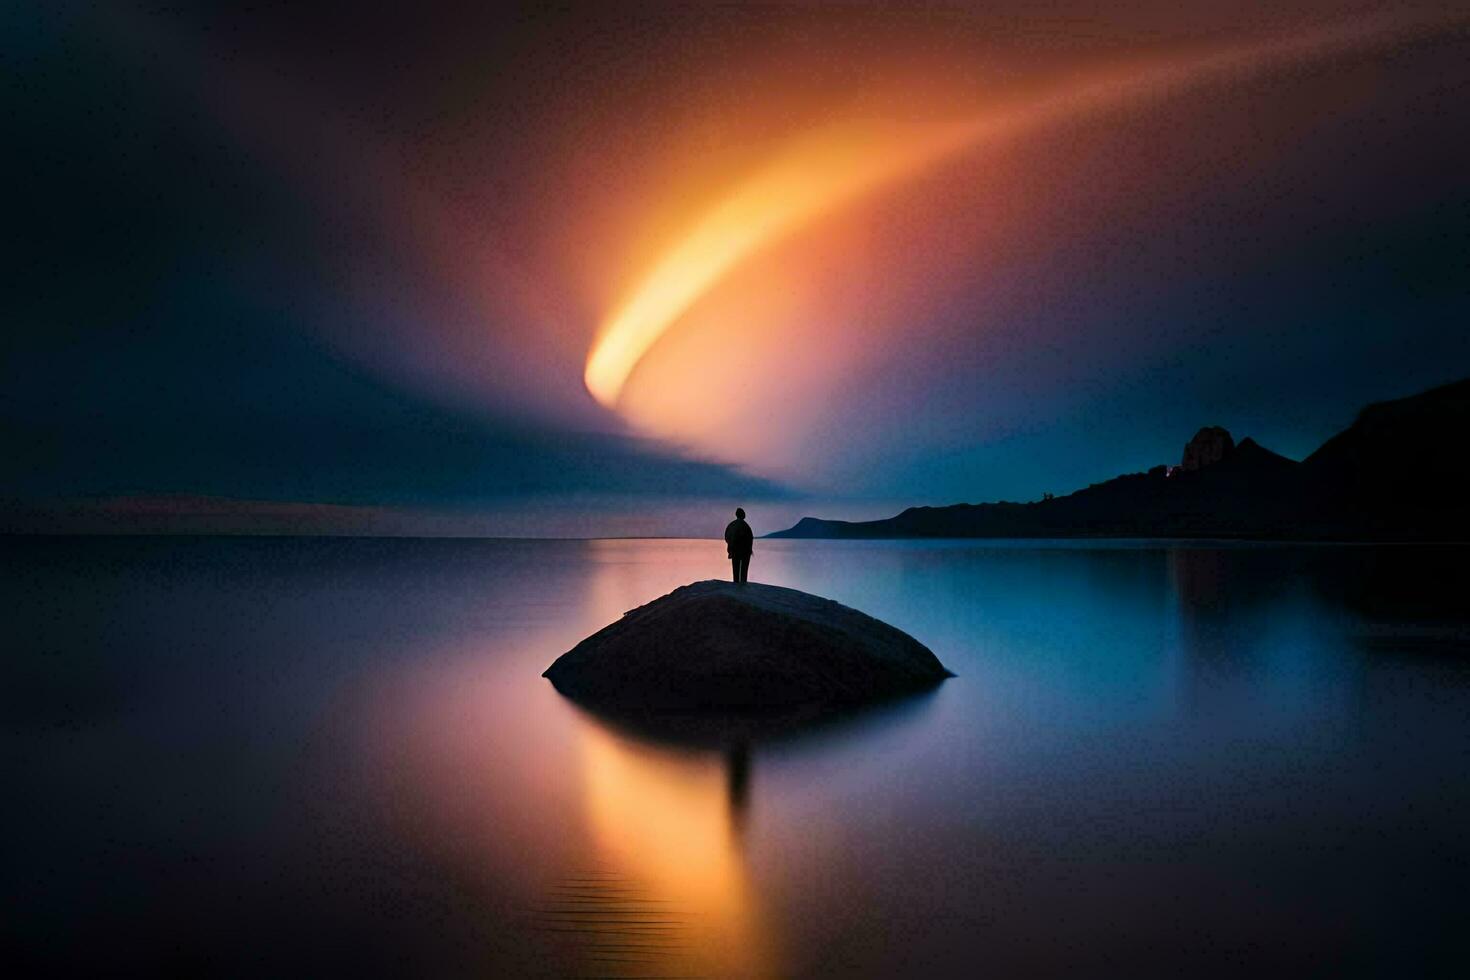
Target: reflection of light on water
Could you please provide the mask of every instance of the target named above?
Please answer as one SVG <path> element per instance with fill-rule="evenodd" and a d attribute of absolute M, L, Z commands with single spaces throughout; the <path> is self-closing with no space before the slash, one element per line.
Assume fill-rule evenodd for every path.
<path fill-rule="evenodd" d="M 670 753 L 622 741 L 590 724 L 582 726 L 581 750 L 589 831 L 602 859 L 613 870 L 645 885 L 688 921 L 692 969 L 711 976 L 762 976 L 770 974 L 768 943 L 746 879 L 740 851 L 738 813 L 732 812 L 731 781 L 720 756 Z"/>

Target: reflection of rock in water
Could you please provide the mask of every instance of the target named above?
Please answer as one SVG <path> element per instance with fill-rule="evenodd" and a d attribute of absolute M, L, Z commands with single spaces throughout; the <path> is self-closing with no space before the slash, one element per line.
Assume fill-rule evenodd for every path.
<path fill-rule="evenodd" d="M 770 975 L 770 943 L 748 882 L 740 848 L 739 827 L 749 795 L 749 750 L 738 746 L 724 754 L 667 750 L 620 739 L 595 725 L 585 725 L 581 730 L 585 804 L 589 833 L 601 863 L 599 881 L 578 881 L 577 901 L 558 904 L 558 914 L 574 922 L 561 928 L 579 929 L 582 922 L 604 931 L 590 941 L 579 932 L 568 932 L 569 942 L 599 957 L 579 969 L 580 975 L 757 977 Z M 624 950 L 602 948 L 615 939 L 614 945 L 640 945 Z M 618 965 L 619 971 L 591 969 Z"/>
<path fill-rule="evenodd" d="M 607 884 L 586 891 L 578 905 L 587 907 L 581 918 L 604 930 L 623 930 L 608 917 L 620 913 L 649 938 L 612 933 L 615 944 L 644 943 L 630 950 L 604 949 L 602 933 L 588 939 L 571 926 L 564 951 L 577 961 L 561 972 L 575 976 L 644 977 L 702 976 L 742 978 L 772 976 L 776 954 L 746 873 L 741 839 L 751 806 L 752 746 L 764 739 L 835 730 L 908 714 L 924 707 L 932 692 L 853 712 L 825 712 L 818 715 L 684 718 L 650 715 L 635 717 L 584 712 L 579 729 L 587 829 L 599 861 L 599 873 L 625 890 L 618 894 L 642 901 L 625 907 L 606 901 Z M 608 956 L 632 953 L 627 971 L 610 972 Z"/>

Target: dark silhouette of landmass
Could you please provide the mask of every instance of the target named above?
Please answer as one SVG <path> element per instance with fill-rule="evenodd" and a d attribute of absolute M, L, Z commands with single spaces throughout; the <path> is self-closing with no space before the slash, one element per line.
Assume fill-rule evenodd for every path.
<path fill-rule="evenodd" d="M 854 523 L 807 518 L 771 538 L 1065 537 L 1164 537 L 1320 540 L 1470 540 L 1470 455 L 1465 438 L 1470 429 L 1470 378 L 1398 400 L 1372 404 L 1360 412 L 1355 422 L 1299 463 L 1245 438 L 1237 445 L 1221 427 L 1203 428 L 1186 447 L 1180 465 L 1120 476 L 1067 495 L 1029 503 L 994 503 L 910 508 L 891 518 Z"/>
<path fill-rule="evenodd" d="M 704 581 L 681 587 L 629 612 L 561 656 L 543 673 L 559 691 L 595 713 L 616 717 L 628 714 L 731 719 L 728 729 L 747 737 L 843 710 L 933 688 L 951 674 L 927 647 L 898 629 L 834 601 L 792 589 L 760 584 Z"/>

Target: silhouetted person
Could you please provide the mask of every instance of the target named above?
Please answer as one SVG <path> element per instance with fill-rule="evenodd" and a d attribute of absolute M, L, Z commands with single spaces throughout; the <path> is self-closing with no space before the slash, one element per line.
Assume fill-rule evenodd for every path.
<path fill-rule="evenodd" d="M 732 562 L 733 582 L 742 583 L 747 581 L 748 568 L 753 548 L 753 532 L 746 522 L 743 507 L 735 510 L 736 519 L 728 524 L 725 530 L 725 539 L 727 546 L 727 553 Z"/>

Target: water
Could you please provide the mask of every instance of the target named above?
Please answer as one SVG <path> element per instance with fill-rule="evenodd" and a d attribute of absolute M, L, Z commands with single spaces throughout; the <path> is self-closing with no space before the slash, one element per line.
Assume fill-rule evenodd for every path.
<path fill-rule="evenodd" d="M 5 645 L 0 670 L 6 780 L 3 926 L 17 973 L 389 974 L 419 976 L 888 976 L 1306 972 L 1318 975 L 1463 975 L 1470 849 L 1470 576 L 1465 549 L 989 542 L 758 542 L 751 577 L 831 596 L 911 631 L 959 675 L 934 693 L 788 742 L 724 752 L 643 743 L 583 715 L 538 676 L 552 659 L 601 625 L 684 582 L 728 573 L 721 544 L 705 541 L 520 542 L 381 539 L 9 539 L 3 542 Z"/>

